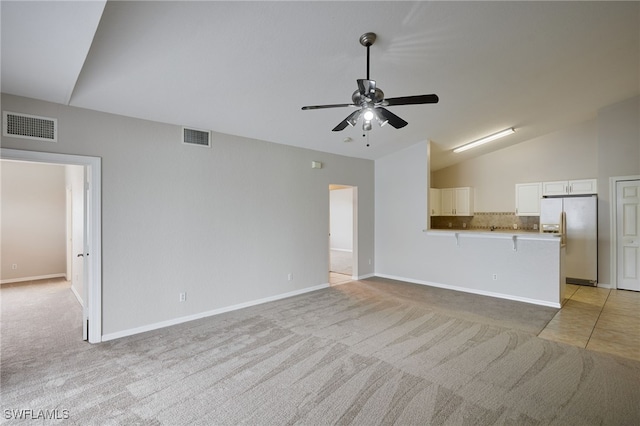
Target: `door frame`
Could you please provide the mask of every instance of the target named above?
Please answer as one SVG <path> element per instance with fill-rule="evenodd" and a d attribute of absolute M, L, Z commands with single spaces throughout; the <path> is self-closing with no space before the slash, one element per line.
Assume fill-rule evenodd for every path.
<path fill-rule="evenodd" d="M 331 260 L 330 256 L 331 246 L 330 242 L 331 240 L 330 236 L 331 226 L 331 197 L 330 195 L 332 186 L 341 186 L 352 190 L 352 218 L 351 216 L 352 224 L 352 274 L 351 278 L 355 280 L 359 279 L 359 274 L 358 261 L 359 257 L 358 252 L 358 186 L 349 184 L 329 184 L 328 188 L 329 190 L 329 203 L 328 207 L 329 213 L 328 233 L 329 237 L 327 241 L 328 246 L 329 262 L 327 270 L 330 274 L 331 268 Z"/>
<path fill-rule="evenodd" d="M 34 151 L 28 151 L 0 148 L 0 159 L 20 161 L 66 165 L 79 165 L 85 167 L 85 183 L 88 183 L 87 224 L 85 223 L 87 247 L 86 267 L 88 271 L 87 275 L 88 281 L 86 286 L 87 294 L 83 295 L 85 304 L 83 317 L 84 325 L 88 319 L 87 340 L 91 343 L 98 343 L 102 341 L 102 284 L 101 221 L 101 157 L 95 157 Z"/>
<path fill-rule="evenodd" d="M 617 275 L 618 262 L 617 243 L 617 182 L 640 180 L 640 175 L 632 175 L 630 176 L 624 176 L 610 177 L 610 198 L 609 202 L 610 206 L 610 238 L 611 242 L 610 251 L 610 286 L 613 290 L 618 288 Z"/>

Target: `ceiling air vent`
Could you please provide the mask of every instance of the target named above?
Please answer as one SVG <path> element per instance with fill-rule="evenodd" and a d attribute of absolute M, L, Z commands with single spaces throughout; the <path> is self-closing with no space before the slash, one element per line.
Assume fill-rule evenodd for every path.
<path fill-rule="evenodd" d="M 211 135 L 209 131 L 183 127 L 182 137 L 182 141 L 184 144 L 201 146 L 206 147 L 211 147 Z"/>
<path fill-rule="evenodd" d="M 32 139 L 53 142 L 57 142 L 57 119 L 4 111 L 3 114 L 3 136 Z"/>

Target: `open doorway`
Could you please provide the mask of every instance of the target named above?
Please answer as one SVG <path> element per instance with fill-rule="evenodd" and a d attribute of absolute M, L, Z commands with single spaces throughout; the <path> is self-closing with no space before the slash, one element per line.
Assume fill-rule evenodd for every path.
<path fill-rule="evenodd" d="M 329 262 L 330 284 L 338 284 L 350 281 L 357 276 L 357 246 L 356 242 L 357 228 L 356 216 L 357 208 L 357 187 L 333 184 L 329 186 L 330 198 Z"/>
<path fill-rule="evenodd" d="M 101 163 L 100 158 L 7 149 L 2 148 L 0 158 L 7 161 L 39 166 L 62 167 L 70 180 L 66 180 L 62 187 L 63 197 L 63 207 L 66 224 L 72 227 L 68 233 L 63 229 L 64 240 L 63 247 L 64 277 L 75 284 L 75 290 L 72 290 L 82 305 L 82 338 L 92 343 L 101 342 L 101 240 L 100 189 Z M 25 264 L 38 264 L 27 252 Z M 80 244 L 68 241 L 74 232 Z M 32 275 L 38 278 L 42 274 L 36 271 Z"/>

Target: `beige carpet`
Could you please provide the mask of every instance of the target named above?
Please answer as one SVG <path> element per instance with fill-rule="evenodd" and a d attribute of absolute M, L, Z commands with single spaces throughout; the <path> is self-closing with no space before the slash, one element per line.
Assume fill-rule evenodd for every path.
<path fill-rule="evenodd" d="M 39 291 L 37 286 L 1 288 L 1 365 L 2 421 L 6 421 L 6 410 L 68 410 L 69 418 L 59 424 L 229 425 L 346 424 L 369 425 L 383 424 L 520 425 L 632 425 L 640 423 L 640 363 L 541 339 L 534 335 L 553 317 L 554 309 L 378 279 L 344 285 L 98 345 L 80 342 L 79 308 L 67 286 L 51 285 Z"/>

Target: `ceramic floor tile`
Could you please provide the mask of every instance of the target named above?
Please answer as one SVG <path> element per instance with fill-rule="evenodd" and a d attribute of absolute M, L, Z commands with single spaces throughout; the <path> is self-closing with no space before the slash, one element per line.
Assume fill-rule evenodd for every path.
<path fill-rule="evenodd" d="M 640 292 L 631 291 L 627 290 L 611 290 L 610 294 L 610 298 L 614 299 L 616 298 L 625 299 L 633 301 L 636 301 L 636 303 L 640 303 Z"/>
<path fill-rule="evenodd" d="M 592 305 L 599 306 L 603 306 L 609 294 L 610 289 L 600 289 L 594 288 L 584 287 L 579 289 L 572 295 L 571 300 L 586 303 Z"/>
<path fill-rule="evenodd" d="M 626 334 L 628 336 L 637 339 L 640 343 L 640 319 L 624 315 L 620 315 L 604 311 L 603 312 L 598 319 L 594 329 L 601 329 L 613 331 L 619 331 Z"/>
<path fill-rule="evenodd" d="M 587 349 L 616 354 L 628 358 L 640 360 L 640 339 L 633 339 L 621 332 L 601 329 L 596 327 L 586 347 Z"/>
<path fill-rule="evenodd" d="M 632 359 L 640 360 L 640 292 L 632 292 L 580 286 L 567 285 L 565 296 L 568 298 L 561 309 L 540 333 L 539 337 L 589 349 L 596 351 L 605 352 Z"/>
<path fill-rule="evenodd" d="M 612 315 L 619 315 L 627 318 L 629 323 L 635 321 L 636 324 L 640 324 L 640 309 L 618 306 L 614 306 L 607 304 L 602 311 L 603 314 Z"/>
<path fill-rule="evenodd" d="M 568 311 L 572 311 L 593 312 L 598 313 L 602 310 L 603 304 L 591 303 L 579 300 L 569 299 L 562 308 L 562 310 Z"/>
<path fill-rule="evenodd" d="M 593 329 L 593 325 L 589 323 L 585 322 L 577 321 L 570 321 L 559 319 L 553 318 L 547 325 L 544 330 L 550 330 L 559 333 L 586 339 L 588 339 L 591 334 Z"/>
<path fill-rule="evenodd" d="M 352 277 L 349 275 L 334 273 L 330 273 L 329 281 L 330 285 L 337 285 L 342 284 L 353 281 Z"/>
<path fill-rule="evenodd" d="M 565 293 L 565 298 L 569 299 L 570 298 L 572 297 L 574 293 L 578 290 L 580 286 L 572 284 L 566 284 Z"/>
<path fill-rule="evenodd" d="M 573 335 L 569 333 L 548 328 L 546 328 L 537 336 L 544 339 L 568 344 L 579 347 L 585 348 L 590 337 L 586 336 Z"/>
<path fill-rule="evenodd" d="M 638 324 L 628 323 L 622 323 L 616 320 L 606 319 L 597 323 L 593 330 L 592 337 L 601 340 L 608 340 L 615 342 L 637 345 L 640 347 L 640 328 Z"/>
<path fill-rule="evenodd" d="M 574 302 L 574 301 L 569 300 L 554 317 L 553 319 L 566 321 L 567 322 L 574 322 L 578 324 L 586 324 L 593 327 L 601 312 L 601 308 Z"/>

